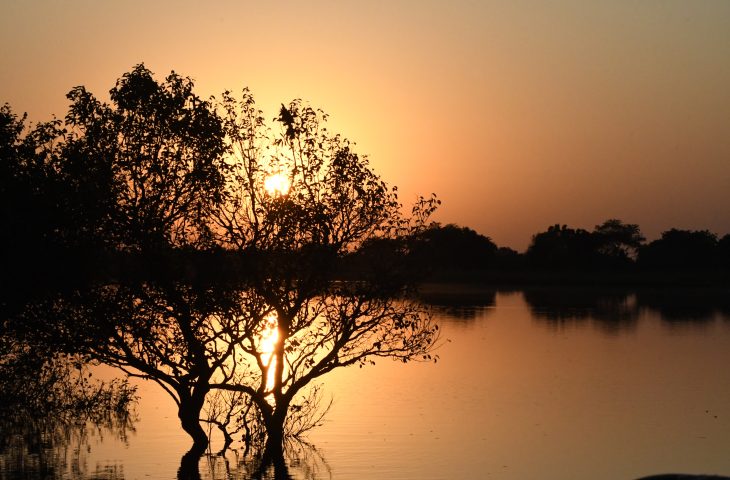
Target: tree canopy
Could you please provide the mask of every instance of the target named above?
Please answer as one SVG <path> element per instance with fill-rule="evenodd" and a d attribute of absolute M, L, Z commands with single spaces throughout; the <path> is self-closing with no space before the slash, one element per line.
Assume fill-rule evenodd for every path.
<path fill-rule="evenodd" d="M 229 441 L 233 432 L 245 430 L 247 441 L 264 440 L 268 458 L 280 457 L 285 433 L 298 434 L 319 423 L 322 391 L 315 381 L 335 368 L 368 364 L 378 359 L 429 360 L 438 336 L 437 327 L 425 309 L 407 297 L 407 277 L 393 274 L 342 281 L 342 265 L 348 255 L 376 238 L 401 242 L 424 230 L 438 202 L 434 197 L 418 199 L 409 216 L 403 214 L 396 192 L 381 179 L 347 139 L 326 129 L 327 115 L 297 99 L 284 105 L 270 125 L 246 88 L 237 99 L 230 91 L 205 101 L 195 94 L 193 81 L 173 72 L 161 82 L 142 64 L 121 76 L 110 92 L 110 104 L 79 86 L 67 95 L 71 103 L 66 119 L 36 126 L 25 134 L 25 125 L 7 108 L 2 110 L 3 169 L 12 173 L 12 180 L 3 184 L 3 195 L 23 205 L 45 197 L 59 213 L 57 226 L 37 216 L 32 221 L 67 248 L 91 252 L 114 266 L 98 266 L 105 271 L 16 316 L 16 325 L 38 332 L 38 338 L 64 352 L 86 356 L 158 383 L 176 402 L 182 426 L 194 440 L 191 459 L 203 452 L 209 440 L 200 422 L 205 420 L 221 428 Z M 220 269 L 232 268 L 236 275 L 198 275 L 207 258 Z"/>

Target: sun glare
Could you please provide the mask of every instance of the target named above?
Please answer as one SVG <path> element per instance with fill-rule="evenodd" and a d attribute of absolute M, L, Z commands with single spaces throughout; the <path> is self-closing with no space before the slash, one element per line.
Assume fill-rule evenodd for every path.
<path fill-rule="evenodd" d="M 266 326 L 261 335 L 259 347 L 262 354 L 262 360 L 264 364 L 268 364 L 268 373 L 266 381 L 266 387 L 268 391 L 273 387 L 274 381 L 274 371 L 276 367 L 276 358 L 273 357 L 273 351 L 279 339 L 277 324 L 277 318 L 274 313 L 267 318 Z"/>
<path fill-rule="evenodd" d="M 264 183 L 264 187 L 267 193 L 272 196 L 277 195 L 284 195 L 288 192 L 290 187 L 290 183 L 286 175 L 281 173 L 277 173 L 270 176 L 265 179 Z"/>

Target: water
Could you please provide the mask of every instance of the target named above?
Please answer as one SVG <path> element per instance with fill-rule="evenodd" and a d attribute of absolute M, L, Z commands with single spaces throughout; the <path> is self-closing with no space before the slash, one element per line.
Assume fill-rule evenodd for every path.
<path fill-rule="evenodd" d="M 531 479 L 628 479 L 665 472 L 730 474 L 730 310 L 725 292 L 682 291 L 629 293 L 608 291 L 550 289 L 499 293 L 474 289 L 453 289 L 449 292 L 433 290 L 425 298 L 432 303 L 441 322 L 443 339 L 437 363 L 400 363 L 380 360 L 375 367 L 342 369 L 322 378 L 327 391 L 335 400 L 324 425 L 310 433 L 306 444 L 293 445 L 288 463 L 293 478 L 370 479 L 447 479 L 458 478 Z M 139 382 L 141 397 L 135 429 L 124 442 L 113 435 L 94 434 L 70 449 L 54 472 L 56 478 L 174 479 L 189 441 L 179 426 L 172 400 L 153 383 Z M 199 466 L 202 479 L 245 478 L 252 465 L 232 451 L 224 458 L 203 458 Z M 5 468 L 0 476 L 11 478 Z"/>

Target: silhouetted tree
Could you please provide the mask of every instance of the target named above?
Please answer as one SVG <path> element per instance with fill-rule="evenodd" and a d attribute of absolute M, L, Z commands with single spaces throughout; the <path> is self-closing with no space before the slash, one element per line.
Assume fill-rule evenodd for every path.
<path fill-rule="evenodd" d="M 0 295 L 3 309 L 21 306 L 26 299 L 60 283 L 60 272 L 64 271 L 64 279 L 67 283 L 71 277 L 65 269 L 65 257 L 60 232 L 65 224 L 65 215 L 58 202 L 63 193 L 63 184 L 57 173 L 58 138 L 62 138 L 63 132 L 59 122 L 55 121 L 28 126 L 25 122 L 25 116 L 17 117 L 7 104 L 0 108 L 0 202 L 2 230 L 0 237 L 0 248 L 3 261 L 1 272 L 4 287 Z"/>
<path fill-rule="evenodd" d="M 534 235 L 531 243 L 526 252 L 526 258 L 530 265 L 540 268 L 559 269 L 583 269 L 588 268 L 596 262 L 596 244 L 595 237 L 585 230 L 569 228 L 565 225 L 556 224 L 548 228 L 548 230 Z"/>
<path fill-rule="evenodd" d="M 65 121 L 71 130 L 64 145 L 61 173 L 72 191 L 68 210 L 75 213 L 74 226 L 82 242 L 99 237 L 108 248 L 132 251 L 152 251 L 177 247 L 208 245 L 209 235 L 207 217 L 215 206 L 222 201 L 223 171 L 225 167 L 222 123 L 209 103 L 193 93 L 193 82 L 172 72 L 161 84 L 154 80 L 150 71 L 141 64 L 120 78 L 110 92 L 111 104 L 101 102 L 82 86 L 74 88 L 68 95 L 71 105 Z"/>
<path fill-rule="evenodd" d="M 495 257 L 495 264 L 498 269 L 503 270 L 518 270 L 523 268 L 525 264 L 524 255 L 509 247 L 498 247 Z"/>
<path fill-rule="evenodd" d="M 281 132 L 270 133 L 248 90 L 239 102 L 226 93 L 220 103 L 235 161 L 231 161 L 227 207 L 220 210 L 217 219 L 223 245 L 237 249 L 252 260 L 253 274 L 245 287 L 267 307 L 255 312 L 252 322 L 259 327 L 240 345 L 237 380 L 213 385 L 217 388 L 246 393 L 256 406 L 266 430 L 265 456 L 272 459 L 281 458 L 284 435 L 292 420 L 301 424 L 299 413 L 305 404 L 318 402 L 305 388 L 334 368 L 368 364 L 380 356 L 405 361 L 427 358 L 436 338 L 436 326 L 417 303 L 391 297 L 403 289 L 387 277 L 343 283 L 335 278 L 342 258 L 366 242 L 379 238 L 409 237 L 421 231 L 437 202 L 434 198 L 418 201 L 410 217 L 402 217 L 396 194 L 371 169 L 366 158 L 355 153 L 349 141 L 326 130 L 324 114 L 297 101 L 282 106 L 277 120 Z M 279 178 L 279 189 L 265 188 L 270 178 Z"/>
<path fill-rule="evenodd" d="M 616 266 L 623 264 L 627 264 L 635 258 L 639 249 L 643 243 L 645 239 L 641 234 L 639 226 L 635 224 L 626 224 L 617 219 L 609 219 L 602 224 L 595 227 L 593 234 L 596 241 L 598 252 L 608 264 Z"/>
<path fill-rule="evenodd" d="M 64 131 L 56 121 L 36 128 L 33 146 L 58 138 L 51 151 L 35 163 L 50 170 L 61 189 L 55 196 L 62 223 L 42 222 L 67 247 L 128 255 L 133 252 L 139 259 L 119 257 L 134 271 L 128 272 L 130 283 L 89 287 L 76 295 L 67 295 L 54 301 L 47 314 L 34 319 L 49 339 L 53 333 L 65 348 L 143 375 L 161 384 L 176 399 L 183 428 L 194 438 L 197 452 L 204 449 L 208 440 L 199 424 L 200 411 L 207 392 L 207 381 L 220 358 L 207 359 L 210 335 L 205 324 L 218 310 L 202 306 L 199 292 L 183 284 L 169 257 L 172 250 L 210 248 L 212 244 L 208 221 L 210 214 L 223 199 L 225 148 L 222 122 L 209 103 L 194 95 L 192 80 L 172 73 L 160 84 L 143 65 L 123 75 L 110 92 L 111 105 L 101 101 L 83 87 L 76 87 L 67 95 L 71 102 Z M 43 188 L 42 174 L 35 174 L 31 188 Z M 203 294 L 207 298 L 221 299 L 209 289 Z M 17 121 L 4 130 L 18 132 Z M 102 275 L 96 281 L 109 282 Z M 103 270 L 107 266 L 99 263 L 96 267 Z"/>
<path fill-rule="evenodd" d="M 672 229 L 662 233 L 661 238 L 653 241 L 639 250 L 638 262 L 642 267 L 649 268 L 678 269 L 705 269 L 717 267 L 717 249 L 718 243 L 716 235 L 708 231 L 696 231 Z"/>
<path fill-rule="evenodd" d="M 469 228 L 450 224 L 445 226 L 434 225 L 418 234 L 414 241 L 413 260 L 421 264 L 426 268 L 435 271 L 458 271 L 481 270 L 494 267 L 497 247 L 489 237 L 484 236 Z"/>
<path fill-rule="evenodd" d="M 727 269 L 730 269 L 730 234 L 727 234 L 718 241 L 717 248 L 717 252 L 718 264 Z"/>
<path fill-rule="evenodd" d="M 67 127 L 54 151 L 54 169 L 65 188 L 61 207 L 65 223 L 58 231 L 66 243 L 116 253 L 129 271 L 112 281 L 104 277 L 75 292 L 52 298 L 29 321 L 44 339 L 55 342 L 64 350 L 79 353 L 158 383 L 176 401 L 181 425 L 195 442 L 184 463 L 192 466 L 209 442 L 199 422 L 208 420 L 228 431 L 231 415 L 242 415 L 242 423 L 259 422 L 265 432 L 267 458 L 280 461 L 285 432 L 298 435 L 319 422 L 320 390 L 312 381 L 338 367 L 369 364 L 374 358 L 427 359 L 436 338 L 436 326 L 418 304 L 392 295 L 403 293 L 403 279 L 395 275 L 341 282 L 337 277 L 343 258 L 369 240 L 408 238 L 421 231 L 438 201 L 434 198 L 419 200 L 409 216 L 401 216 L 397 195 L 369 167 L 367 159 L 356 154 L 348 141 L 325 130 L 325 115 L 296 101 L 282 107 L 279 115 L 280 135 L 270 132 L 247 90 L 239 102 L 226 93 L 215 106 L 195 96 L 192 81 L 173 73 L 159 84 L 141 64 L 122 77 L 110 93 L 111 105 L 100 101 L 80 86 L 71 91 Z M 180 253 L 222 249 L 236 252 L 245 274 L 228 283 L 206 278 L 191 282 L 173 263 Z M 224 402 L 222 408 L 204 410 L 206 399 Z M 275 174 L 280 174 L 278 188 L 266 188 Z"/>

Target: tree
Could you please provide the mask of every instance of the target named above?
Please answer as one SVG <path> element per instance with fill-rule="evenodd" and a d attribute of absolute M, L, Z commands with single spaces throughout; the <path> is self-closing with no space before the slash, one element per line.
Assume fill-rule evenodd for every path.
<path fill-rule="evenodd" d="M 417 262 L 438 271 L 463 271 L 484 269 L 494 267 L 498 248 L 489 237 L 484 236 L 469 228 L 450 224 L 445 226 L 434 225 L 420 233 L 415 240 L 416 250 L 413 254 Z"/>
<path fill-rule="evenodd" d="M 718 240 L 717 248 L 718 260 L 720 265 L 727 269 L 730 269 L 730 234 L 727 234 Z"/>
<path fill-rule="evenodd" d="M 58 138 L 62 138 L 63 130 L 58 120 L 27 126 L 25 116 L 18 117 L 7 104 L 0 108 L 0 209 L 3 232 L 0 238 L 3 262 L 2 275 L 4 280 L 0 303 L 4 309 L 12 309 L 22 305 L 23 301 L 57 284 L 57 275 L 64 265 L 63 243 L 58 232 L 64 224 L 64 214 L 59 201 L 63 192 L 63 184 L 57 173 Z"/>
<path fill-rule="evenodd" d="M 303 392 L 317 379 L 336 368 L 372 363 L 375 358 L 392 358 L 401 360 L 428 359 L 437 337 L 437 327 L 416 303 L 392 296 L 394 283 L 385 278 L 343 283 L 336 276 L 341 260 L 350 252 L 373 239 L 411 236 L 425 227 L 428 217 L 438 203 L 435 198 L 419 200 L 409 217 L 402 217 L 396 194 L 371 169 L 366 158 L 355 153 L 349 141 L 326 130 L 326 115 L 296 100 L 281 108 L 277 119 L 281 131 L 276 135 L 267 127 L 248 90 L 244 90 L 241 100 L 237 101 L 227 92 L 219 103 L 234 159 L 229 160 L 227 201 L 215 218 L 221 244 L 251 258 L 252 274 L 244 286 L 253 298 L 259 298 L 261 306 L 250 323 L 257 326 L 236 350 L 238 372 L 228 374 L 238 381 L 213 384 L 213 388 L 246 393 L 257 408 L 266 431 L 265 457 L 274 459 L 281 456 L 286 425 L 308 403 L 317 401 Z M 271 178 L 278 178 L 280 188 L 266 188 Z"/>
<path fill-rule="evenodd" d="M 203 101 L 193 93 L 193 82 L 172 72 L 161 84 L 141 64 L 120 79 L 110 93 L 111 105 L 100 101 L 80 86 L 70 92 L 71 103 L 54 168 L 65 187 L 63 238 L 66 242 L 112 253 L 120 268 L 72 293 L 50 299 L 33 321 L 38 333 L 69 351 L 81 353 L 135 375 L 155 381 L 176 401 L 182 427 L 195 441 L 188 457 L 193 463 L 209 443 L 200 421 L 210 421 L 230 433 L 233 428 L 232 415 L 241 415 L 243 424 L 265 432 L 267 458 L 281 459 L 285 431 L 295 435 L 317 423 L 320 395 L 315 380 L 337 367 L 366 364 L 383 357 L 403 360 L 428 359 L 437 337 L 437 328 L 425 311 L 405 297 L 402 277 L 363 277 L 344 283 L 340 277 L 343 258 L 369 240 L 407 238 L 422 230 L 438 201 L 434 198 L 419 200 L 409 216 L 403 215 L 394 189 L 388 188 L 347 140 L 326 130 L 324 114 L 296 101 L 282 107 L 277 118 L 279 133 L 267 127 L 248 90 L 239 102 L 226 92 L 219 101 Z M 222 279 L 186 274 L 192 258 L 204 254 L 216 258 L 235 258 L 239 274 Z"/>
<path fill-rule="evenodd" d="M 591 266 L 595 260 L 595 239 L 589 232 L 583 229 L 574 229 L 556 224 L 549 227 L 547 231 L 536 234 L 527 250 L 526 255 L 528 262 L 536 267 L 547 268 L 585 268 Z"/>
<path fill-rule="evenodd" d="M 209 103 L 193 93 L 193 81 L 172 72 L 163 83 L 158 83 L 144 65 L 137 65 L 133 70 L 123 75 L 110 92 L 111 105 L 101 102 L 82 86 L 74 88 L 68 95 L 71 105 L 65 120 L 71 132 L 65 142 L 61 172 L 72 189 L 69 210 L 76 213 L 75 222 L 81 241 L 100 240 L 108 248 L 131 251 L 155 251 L 175 247 L 203 247 L 209 239 L 207 216 L 222 199 L 224 152 L 222 124 Z"/>
<path fill-rule="evenodd" d="M 638 261 L 643 267 L 656 268 L 691 269 L 701 269 L 716 268 L 717 250 L 718 241 L 716 235 L 708 231 L 696 231 L 671 229 L 662 233 L 661 238 L 653 241 L 640 249 Z"/>
<path fill-rule="evenodd" d="M 194 288 L 182 283 L 173 253 L 182 249 L 200 250 L 212 247 L 208 217 L 222 197 L 225 144 L 222 123 L 210 104 L 193 93 L 193 81 L 172 73 L 160 84 L 142 64 L 122 76 L 110 93 L 111 105 L 100 101 L 83 87 L 75 87 L 68 95 L 71 105 L 53 157 L 52 170 L 64 190 L 56 197 L 64 221 L 54 230 L 64 245 L 88 250 L 103 259 L 117 258 L 123 268 L 115 270 L 99 261 L 96 268 L 109 270 L 109 275 L 99 276 L 78 292 L 53 300 L 48 310 L 55 318 L 36 317 L 40 332 L 51 340 L 63 343 L 63 348 L 150 378 L 164 386 L 177 402 L 182 426 L 194 440 L 194 451 L 203 452 L 208 440 L 198 421 L 208 388 L 207 381 L 222 358 L 208 358 L 209 320 L 226 307 L 205 302 L 220 301 L 224 295 L 211 287 Z"/>
<path fill-rule="evenodd" d="M 609 219 L 602 224 L 596 226 L 593 232 L 594 237 L 596 237 L 598 253 L 615 262 L 621 262 L 625 263 L 636 258 L 638 250 L 642 245 L 645 239 L 641 234 L 639 226 L 635 224 L 625 224 L 621 221 L 617 219 Z"/>
<path fill-rule="evenodd" d="M 43 328 L 38 330 L 52 341 L 60 342 L 64 350 L 79 352 L 105 364 L 119 368 L 129 375 L 152 380 L 162 387 L 175 401 L 183 430 L 190 435 L 194 443 L 189 454 L 195 459 L 208 447 L 208 438 L 200 423 L 206 398 L 210 391 L 211 379 L 216 372 L 223 372 L 217 381 L 226 381 L 225 368 L 231 358 L 233 346 L 240 344 L 242 335 L 250 335 L 254 328 L 245 320 L 253 317 L 254 306 L 225 286 L 207 285 L 191 285 L 180 282 L 153 281 L 129 282 L 97 286 L 55 298 L 41 310 L 45 315 L 28 321 L 40 321 Z M 43 324 L 46 315 L 53 319 L 50 324 Z"/>

